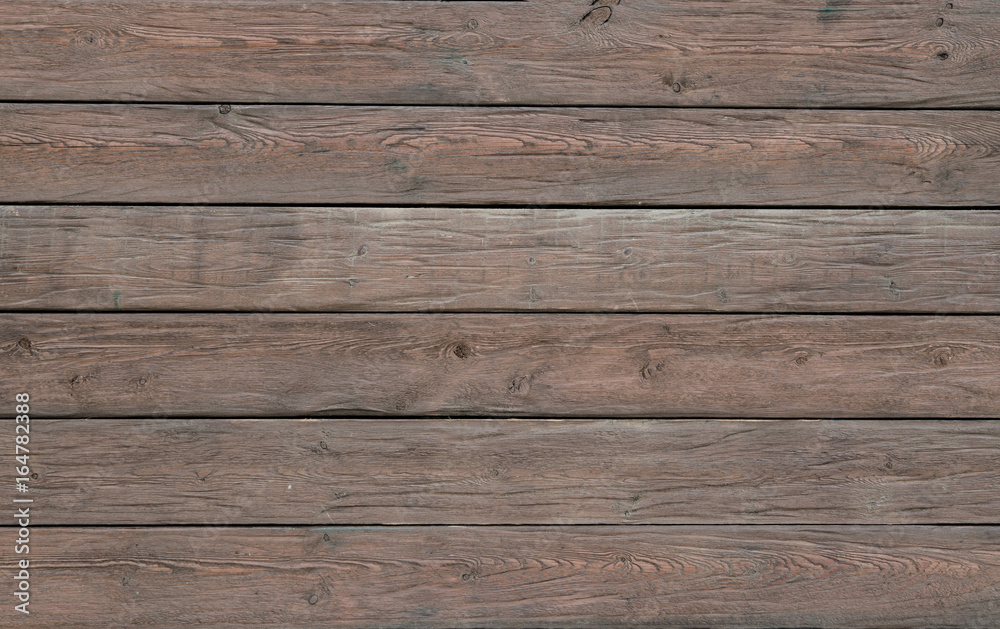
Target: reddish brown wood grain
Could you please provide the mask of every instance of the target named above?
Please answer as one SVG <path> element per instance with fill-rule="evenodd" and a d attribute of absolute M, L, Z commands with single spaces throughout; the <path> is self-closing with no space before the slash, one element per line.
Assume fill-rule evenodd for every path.
<path fill-rule="evenodd" d="M 90 627 L 159 625 L 231 627 L 601 627 L 610 626 L 689 627 L 859 626 L 872 627 L 993 627 L 1000 616 L 1000 535 L 995 527 L 615 527 L 225 528 L 50 528 L 39 532 L 31 553 L 33 605 L 31 616 L 17 619 L 19 627 Z M 11 553 L 0 558 L 5 573 L 13 574 Z"/>
<path fill-rule="evenodd" d="M 735 311 L 996 313 L 1000 303 L 1000 213 L 992 210 L 673 210 L 581 209 L 112 206 L 9 206 L 0 210 L 0 306 L 7 310 L 450 311 Z"/>
<path fill-rule="evenodd" d="M 71 105 L 8 104 L 0 108 L 0 202 L 368 204 L 498 204 L 726 206 L 745 205 L 858 206 L 987 206 L 1000 204 L 1000 112 L 970 111 L 820 111 L 712 109 L 505 108 L 248 106 L 221 109 L 215 106 Z"/>
<path fill-rule="evenodd" d="M 31 424 L 31 438 L 40 454 L 34 458 L 31 494 L 45 525 L 480 524 L 847 524 L 994 523 L 1000 520 L 996 491 L 1000 476 L 995 457 L 1000 445 L 1000 423 L 993 421 L 947 421 L 507 420 L 37 420 Z M 3 486 L 8 500 L 18 497 L 12 484 Z M 15 467 L 12 451 L 0 459 Z"/>
<path fill-rule="evenodd" d="M 37 417 L 275 417 L 325 415 L 459 415 L 629 417 L 939 417 L 994 418 L 1000 408 L 1000 318 L 988 316 L 936 317 L 837 316 L 433 314 L 30 314 L 0 315 L 0 399 L 13 400 L 16 393 L 29 392 Z"/>
<path fill-rule="evenodd" d="M 106 0 L 81 3 L 29 0 L 6 0 L 0 7 L 5 36 L 0 39 L 0 99 L 437 104 L 491 104 L 824 107 L 996 107 L 998 103 L 1000 11 L 992 0 L 965 0 L 951 4 L 932 0 L 870 0 L 863 3 L 797 0 L 742 0 L 737 7 L 723 0 L 665 3 L 654 0 L 533 0 L 526 2 L 444 2 L 241 0 L 148 0 L 124 3 Z"/>

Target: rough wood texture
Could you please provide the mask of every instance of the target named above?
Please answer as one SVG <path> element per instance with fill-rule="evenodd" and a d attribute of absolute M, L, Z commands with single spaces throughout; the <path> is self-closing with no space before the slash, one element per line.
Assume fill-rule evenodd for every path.
<path fill-rule="evenodd" d="M 1000 521 L 998 452 L 1000 448 L 1000 421 L 882 421 L 568 420 L 213 420 L 35 420 L 30 437 L 42 448 L 32 469 L 40 475 L 31 484 L 34 505 L 47 525 L 268 524 L 697 524 L 994 523 Z M 18 497 L 10 483 L 3 485 L 7 500 Z M 14 468 L 13 451 L 3 456 Z"/>
<path fill-rule="evenodd" d="M 554 104 L 824 107 L 834 106 L 951 107 L 1000 106 L 1000 10 L 994 0 L 965 0 L 951 4 L 933 0 L 870 0 L 860 4 L 837 0 L 740 0 L 738 8 L 724 0 L 666 3 L 655 0 L 535 0 L 515 3 L 280 0 L 170 0 L 63 2 L 52 0 L 6 0 L 0 7 L 4 35 L 0 40 L 0 99 L 281 102 L 410 104 Z"/>
<path fill-rule="evenodd" d="M 235 207 L 7 206 L 0 209 L 0 308 L 11 310 L 452 311 L 682 311 L 921 312 L 997 313 L 1000 309 L 1000 211 L 706 210 L 455 209 Z"/>
<path fill-rule="evenodd" d="M 1000 617 L 1000 533 L 995 527 L 620 527 L 552 528 L 517 527 L 325 528 L 46 529 L 36 536 L 32 550 L 32 614 L 16 623 L 23 627 L 162 626 L 210 625 L 214 627 L 610 627 L 995 627 Z M 0 558 L 4 574 L 14 574 L 10 552 Z"/>
<path fill-rule="evenodd" d="M 486 314 L 329 315 L 287 314 L 29 314 L 0 316 L 0 399 L 13 400 L 16 392 L 28 391 L 37 417 L 227 416 L 254 417 L 321 415 L 484 415 L 624 417 L 996 417 L 1000 410 L 1000 317 L 945 317 L 817 316 Z"/>
<path fill-rule="evenodd" d="M 915 206 L 1000 205 L 1000 112 L 884 111 L 792 111 L 665 109 L 428 108 L 265 106 L 246 107 L 98 105 L 4 105 L 0 112 L 0 202 L 244 203 L 482 204 L 692 205 Z"/>

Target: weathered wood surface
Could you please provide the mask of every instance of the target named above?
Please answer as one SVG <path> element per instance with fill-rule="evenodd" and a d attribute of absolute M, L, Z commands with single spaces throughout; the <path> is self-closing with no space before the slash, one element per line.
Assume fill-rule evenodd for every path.
<path fill-rule="evenodd" d="M 553 104 L 822 107 L 839 106 L 918 107 L 995 107 L 1000 105 L 1000 11 L 994 1 L 872 0 L 862 3 L 810 0 L 741 0 L 738 7 L 723 0 L 665 3 L 654 0 L 534 0 L 527 2 L 427 2 L 283 0 L 171 0 L 60 2 L 53 0 L 6 0 L 0 7 L 4 33 L 0 41 L 0 99 L 356 103 L 403 104 Z"/>
<path fill-rule="evenodd" d="M 994 418 L 1000 413 L 1000 317 L 961 317 L 662 315 L 404 314 L 23 314 L 0 315 L 0 400 L 24 391 L 32 395 L 32 411 L 39 417 L 133 417 L 154 416 L 277 417 L 323 415 L 477 415 L 615 417 L 941 417 Z"/>
<path fill-rule="evenodd" d="M 160 626 L 168 619 L 170 626 L 381 627 L 786 627 L 995 627 L 1000 619 L 1000 533 L 995 527 L 616 527 L 224 528 L 50 528 L 35 534 L 31 551 L 32 614 L 16 623 L 23 627 Z M 0 556 L 4 574 L 15 574 L 11 552 Z"/>
<path fill-rule="evenodd" d="M 46 525 L 269 524 L 748 524 L 847 524 L 1000 523 L 1000 506 L 996 494 L 999 483 L 1000 421 L 928 421 L 526 420 L 74 420 L 33 421 L 30 436 L 41 454 L 33 458 L 32 498 Z M 11 483 L 3 485 L 9 499 L 18 497 Z M 13 451 L 3 456 L 14 467 Z"/>
<path fill-rule="evenodd" d="M 478 209 L 144 206 L 7 206 L 0 211 L 0 308 L 8 310 L 452 311 L 733 311 L 997 313 L 1000 306 L 1000 212 L 949 210 L 744 210 Z"/>
<path fill-rule="evenodd" d="M 640 205 L 965 206 L 1000 205 L 1000 111 L 841 111 L 555 108 L 503 108 L 262 106 L 4 105 L 0 110 L 0 202 L 243 203 L 314 204 L 475 204 Z"/>

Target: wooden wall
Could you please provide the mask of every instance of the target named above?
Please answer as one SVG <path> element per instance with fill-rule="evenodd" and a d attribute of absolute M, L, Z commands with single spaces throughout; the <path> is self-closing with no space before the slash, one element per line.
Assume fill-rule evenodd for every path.
<path fill-rule="evenodd" d="M 0 627 L 423 627 L 428 628 L 745 627 L 994 627 L 1000 625 L 1000 96 L 1000 6 L 993 0 L 87 0 L 5 0 L 0 6 L 0 445 L 6 508 L 31 504 L 31 555 L 15 555 L 16 518 L 0 521 Z M 30 472 L 25 493 L 15 489 L 15 395 L 30 393 Z M 18 560 L 31 559 L 30 615 L 14 611 Z"/>

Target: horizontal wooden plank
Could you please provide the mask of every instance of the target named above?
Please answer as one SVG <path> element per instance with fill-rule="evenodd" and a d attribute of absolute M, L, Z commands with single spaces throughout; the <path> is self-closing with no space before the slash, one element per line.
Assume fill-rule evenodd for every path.
<path fill-rule="evenodd" d="M 0 209 L 0 309 L 14 310 L 447 311 L 624 311 L 996 313 L 1000 307 L 1000 212 L 949 210 L 798 210 L 456 209 L 304 207 L 100 206 L 8 206 Z"/>
<path fill-rule="evenodd" d="M 29 482 L 34 505 L 47 525 L 268 524 L 699 524 L 1000 523 L 996 454 L 1000 449 L 1000 421 L 920 421 L 538 420 L 36 420 L 31 424 L 31 442 L 40 453 L 29 460 L 36 477 Z M 18 497 L 11 482 L 3 486 L 9 500 Z M 2 455 L 15 468 L 13 450 Z"/>
<path fill-rule="evenodd" d="M 0 7 L 5 36 L 0 39 L 0 99 L 354 103 L 639 105 L 820 107 L 839 106 L 916 107 L 995 107 L 1000 105 L 1000 37 L 1000 10 L 992 0 L 945 3 L 934 0 L 870 0 L 863 3 L 802 0 L 741 0 L 737 11 L 728 0 L 668 3 L 651 0 L 535 0 L 515 3 L 280 0 L 170 0 L 63 2 L 56 0 L 6 0 Z"/>
<path fill-rule="evenodd" d="M 5 314 L 0 317 L 0 399 L 13 400 L 16 392 L 29 392 L 37 417 L 220 417 L 253 417 L 327 415 L 479 415 L 617 417 L 997 417 L 1000 405 L 1000 318 L 984 316 L 941 317 L 818 316 L 491 314 L 149 314 Z"/>
<path fill-rule="evenodd" d="M 654 205 L 965 206 L 1000 205 L 1000 111 L 764 111 L 760 110 L 247 106 L 24 105 L 6 104 L 0 110 L 0 202 L 380 204 L 461 204 Z"/>
<path fill-rule="evenodd" d="M 30 615 L 15 619 L 23 627 L 159 626 L 167 618 L 172 626 L 247 627 L 594 627 L 617 626 L 666 627 L 712 626 L 717 627 L 994 627 L 1000 619 L 1000 531 L 994 527 L 616 527 L 605 527 L 235 528 L 132 529 L 52 528 L 33 534 L 30 558 Z M 14 576 L 16 556 L 8 551 L 0 559 L 5 574 Z"/>

